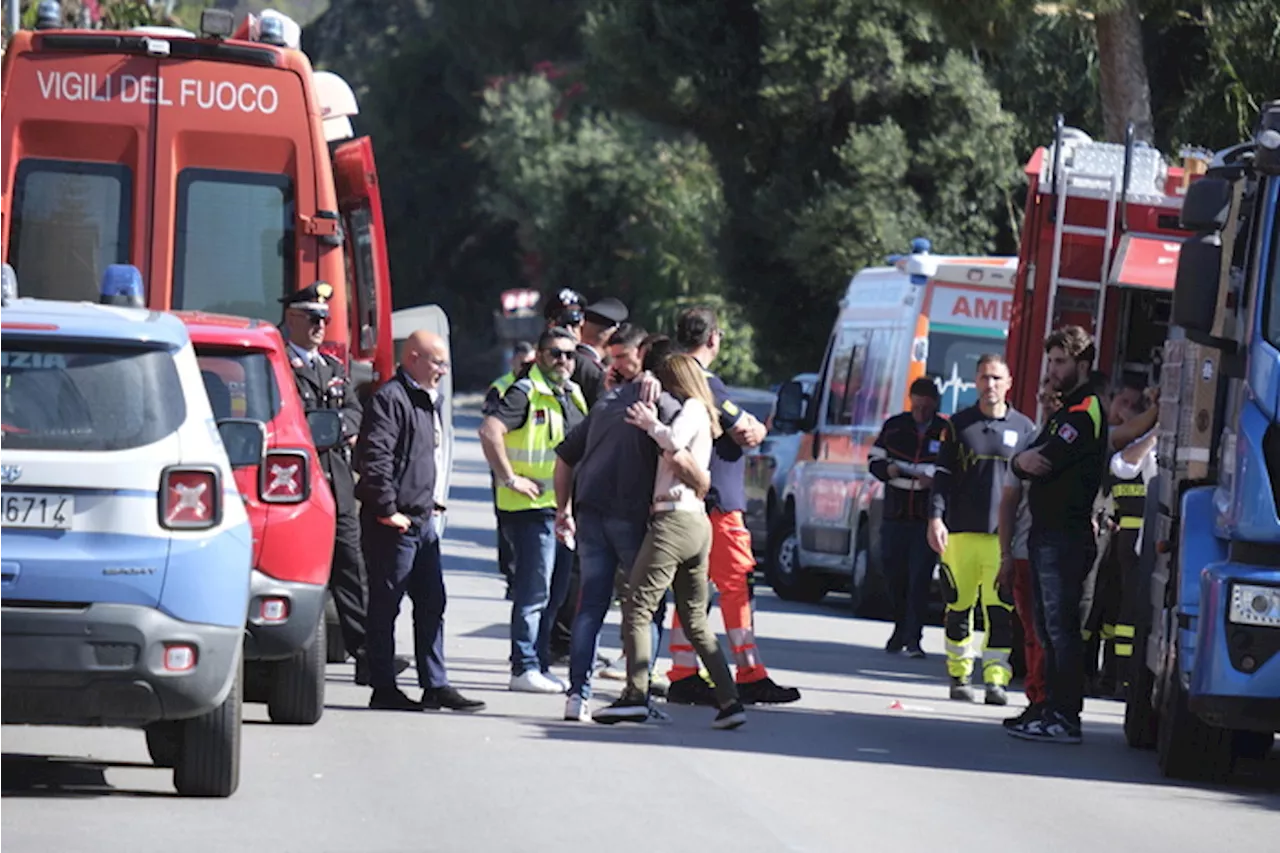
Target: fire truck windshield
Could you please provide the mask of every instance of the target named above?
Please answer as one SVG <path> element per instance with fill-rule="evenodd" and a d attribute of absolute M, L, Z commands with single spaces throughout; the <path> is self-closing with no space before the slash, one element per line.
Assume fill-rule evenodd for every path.
<path fill-rule="evenodd" d="M 279 300 L 294 275 L 294 193 L 288 176 L 190 167 L 178 175 L 178 205 L 175 226 L 175 256 L 173 272 L 173 308 L 209 311 L 278 322 L 282 313 Z"/>
<path fill-rule="evenodd" d="M 975 378 L 978 359 L 985 353 L 1004 354 L 1005 344 L 1004 338 L 972 333 L 956 333 L 933 329 L 929 335 L 929 351 L 926 367 L 927 373 L 936 378 L 941 394 L 940 413 L 951 415 L 977 402 Z"/>
<path fill-rule="evenodd" d="M 98 301 L 102 274 L 108 265 L 129 262 L 130 223 L 132 190 L 132 171 L 124 165 L 31 158 L 21 160 L 15 175 L 9 259 L 20 283 L 21 296 L 71 301 Z"/>

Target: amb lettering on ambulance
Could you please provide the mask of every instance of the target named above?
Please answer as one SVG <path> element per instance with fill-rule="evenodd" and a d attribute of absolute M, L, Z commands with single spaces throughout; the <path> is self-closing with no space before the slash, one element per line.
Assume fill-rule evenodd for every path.
<path fill-rule="evenodd" d="M 101 271 L 111 264 L 128 262 L 142 271 L 148 308 L 199 311 L 280 322 L 281 297 L 323 279 L 334 287 L 324 350 L 348 364 L 359 383 L 389 378 L 393 370 L 389 272 L 377 174 L 369 137 L 356 137 L 349 118 L 359 111 L 351 88 L 334 73 L 314 71 L 306 55 L 291 44 L 262 40 L 253 15 L 229 39 L 181 31 L 19 30 L 3 56 L 2 170 L 4 259 L 14 266 L 24 296 L 97 302 Z"/>
<path fill-rule="evenodd" d="M 842 586 L 846 577 L 853 581 L 856 603 L 870 565 L 876 563 L 882 484 L 870 474 L 867 455 L 885 419 L 909 407 L 908 388 L 915 379 L 928 374 L 936 379 L 941 395 L 941 414 L 949 415 L 976 401 L 975 372 L 978 358 L 988 352 L 1003 354 L 1012 310 L 1016 258 L 917 256 L 901 259 L 896 266 L 864 269 L 853 278 L 843 299 L 806 420 L 808 425 L 786 491 L 796 537 L 795 563 L 799 572 L 830 576 L 828 587 Z M 907 265 L 925 260 L 931 270 L 924 284 L 912 284 Z"/>

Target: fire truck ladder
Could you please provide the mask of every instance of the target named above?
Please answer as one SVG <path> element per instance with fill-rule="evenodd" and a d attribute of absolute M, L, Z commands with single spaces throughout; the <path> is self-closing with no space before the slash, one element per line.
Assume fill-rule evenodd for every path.
<path fill-rule="evenodd" d="M 1098 292 L 1095 303 L 1095 331 L 1099 330 L 1105 316 L 1107 286 L 1115 249 L 1118 224 L 1120 233 L 1127 231 L 1127 205 L 1133 164 L 1134 135 L 1132 122 L 1127 126 L 1125 145 L 1084 142 L 1074 146 L 1071 166 L 1065 165 L 1063 116 L 1057 115 L 1053 156 L 1052 191 L 1055 197 L 1054 229 L 1049 277 L 1049 290 L 1044 333 L 1046 337 L 1052 332 L 1059 285 Z M 1064 239 L 1067 235 L 1101 239 L 1101 260 L 1098 280 L 1069 278 L 1061 275 L 1061 262 Z M 1100 197 L 1106 203 L 1105 227 L 1066 222 L 1067 201 L 1073 189 L 1084 190 L 1078 196 Z M 1042 354 L 1041 376 L 1045 374 L 1048 356 Z M 1101 345 L 1095 347 L 1095 368 L 1101 355 Z"/>

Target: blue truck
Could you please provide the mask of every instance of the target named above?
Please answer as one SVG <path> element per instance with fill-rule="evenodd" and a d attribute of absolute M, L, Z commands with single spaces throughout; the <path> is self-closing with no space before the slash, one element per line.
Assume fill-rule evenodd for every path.
<path fill-rule="evenodd" d="M 1160 472 L 1150 488 L 1142 551 L 1151 603 L 1149 619 L 1135 627 L 1135 667 L 1126 698 L 1125 733 L 1130 746 L 1155 749 L 1164 776 L 1187 779 L 1220 779 L 1232 772 L 1240 758 L 1265 758 L 1280 727 L 1280 211 L 1280 100 L 1264 104 L 1253 139 L 1216 153 L 1206 173 L 1188 187 L 1181 215 L 1181 226 L 1192 233 L 1180 249 L 1169 338 L 1164 346 L 1157 454 Z"/>

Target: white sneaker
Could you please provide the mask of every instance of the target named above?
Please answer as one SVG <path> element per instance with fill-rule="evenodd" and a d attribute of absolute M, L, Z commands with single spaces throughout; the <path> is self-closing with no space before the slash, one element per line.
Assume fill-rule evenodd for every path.
<path fill-rule="evenodd" d="M 556 684 L 559 685 L 561 693 L 567 693 L 569 686 L 567 682 L 550 672 L 542 673 L 543 677 Z"/>
<path fill-rule="evenodd" d="M 529 670 L 517 676 L 512 676 L 509 683 L 510 691 L 549 694 L 562 694 L 565 689 L 563 684 L 557 681 L 553 681 L 537 670 Z"/>
<path fill-rule="evenodd" d="M 564 716 L 564 720 L 578 722 L 590 722 L 592 718 L 588 700 L 585 699 L 579 695 L 574 694 L 568 696 L 565 707 Z"/>

